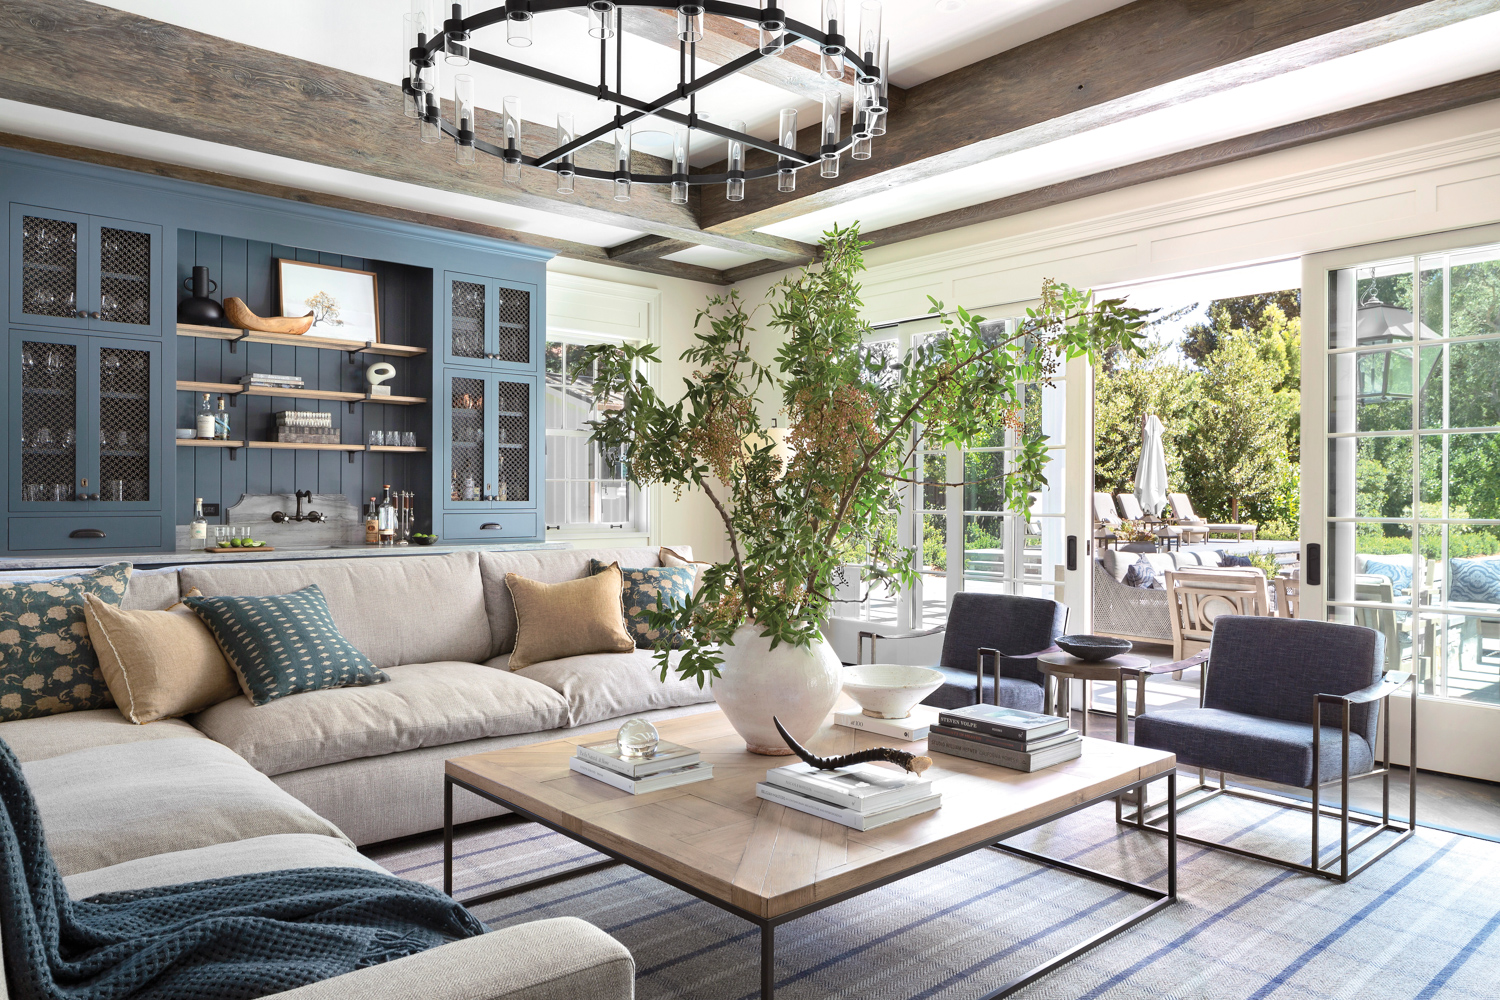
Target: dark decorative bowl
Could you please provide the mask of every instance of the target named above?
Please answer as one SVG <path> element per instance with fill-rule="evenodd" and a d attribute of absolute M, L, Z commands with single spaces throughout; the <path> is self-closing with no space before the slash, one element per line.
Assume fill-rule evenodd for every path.
<path fill-rule="evenodd" d="M 422 537 L 412 537 L 412 542 L 417 545 L 428 546 L 435 544 L 439 539 L 434 535 Z"/>
<path fill-rule="evenodd" d="M 1134 646 L 1130 641 L 1111 637 L 1081 634 L 1060 636 L 1055 641 L 1056 645 L 1073 656 L 1089 662 L 1101 661 L 1110 657 L 1130 652 Z"/>

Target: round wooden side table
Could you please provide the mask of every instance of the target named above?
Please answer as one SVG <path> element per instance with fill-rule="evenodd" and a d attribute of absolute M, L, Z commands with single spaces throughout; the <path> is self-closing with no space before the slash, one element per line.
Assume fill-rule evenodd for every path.
<path fill-rule="evenodd" d="M 1071 711 L 1069 679 L 1079 679 L 1087 685 L 1097 681 L 1113 682 L 1116 687 L 1116 741 L 1122 743 L 1128 743 L 1128 710 L 1126 696 L 1126 682 L 1131 676 L 1137 680 L 1137 716 L 1144 705 L 1145 668 L 1151 666 L 1149 658 L 1135 654 L 1121 654 L 1099 661 L 1086 661 L 1065 652 L 1047 652 L 1037 657 L 1039 669 L 1045 677 L 1044 694 L 1044 712 L 1068 719 Z M 1088 705 L 1086 699 L 1080 730 L 1084 736 L 1088 731 Z"/>

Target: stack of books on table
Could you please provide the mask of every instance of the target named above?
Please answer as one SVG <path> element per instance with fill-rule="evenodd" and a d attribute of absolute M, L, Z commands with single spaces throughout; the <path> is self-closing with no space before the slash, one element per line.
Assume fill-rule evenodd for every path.
<path fill-rule="evenodd" d="M 332 424 L 333 413 L 329 412 L 313 411 L 278 411 L 274 414 L 276 433 L 275 441 L 288 443 L 331 444 L 341 443 L 339 432 Z"/>
<path fill-rule="evenodd" d="M 710 779 L 713 772 L 713 765 L 700 760 L 700 751 L 666 741 L 661 741 L 653 751 L 643 756 L 623 756 L 616 742 L 610 742 L 579 746 L 569 764 L 571 770 L 634 794 L 639 794 Z"/>
<path fill-rule="evenodd" d="M 240 384 L 246 387 L 289 388 L 300 389 L 304 387 L 304 381 L 302 377 L 296 376 L 288 376 L 260 373 L 251 373 L 241 377 Z"/>
<path fill-rule="evenodd" d="M 941 794 L 935 791 L 931 780 L 890 768 L 871 764 L 858 764 L 832 770 L 816 769 L 804 762 L 769 770 L 765 781 L 756 785 L 758 797 L 862 831 L 937 809 L 941 803 Z"/>
<path fill-rule="evenodd" d="M 923 705 L 917 705 L 906 718 L 891 719 L 868 716 L 859 709 L 835 712 L 835 725 L 868 732 L 906 742 L 919 741 L 928 738 L 930 726 L 937 721 L 938 709 Z"/>
<path fill-rule="evenodd" d="M 937 724 L 930 726 L 928 750 L 1029 772 L 1034 771 L 1080 757 L 1083 744 L 1078 731 L 1069 728 L 1067 719 L 998 706 L 977 705 L 940 712 Z"/>

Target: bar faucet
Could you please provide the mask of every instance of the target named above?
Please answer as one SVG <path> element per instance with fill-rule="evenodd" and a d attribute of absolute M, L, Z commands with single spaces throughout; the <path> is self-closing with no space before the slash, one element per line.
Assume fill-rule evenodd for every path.
<path fill-rule="evenodd" d="M 295 515 L 289 515 L 279 510 L 270 515 L 274 523 L 284 523 L 289 521 L 318 523 L 326 521 L 326 515 L 313 509 L 304 514 L 302 510 L 302 502 L 305 497 L 310 505 L 313 495 L 311 490 L 299 490 L 295 492 L 297 507 Z"/>

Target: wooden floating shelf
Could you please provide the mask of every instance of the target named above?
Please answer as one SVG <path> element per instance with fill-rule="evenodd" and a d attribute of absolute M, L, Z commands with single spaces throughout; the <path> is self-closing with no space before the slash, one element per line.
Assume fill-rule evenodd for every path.
<path fill-rule="evenodd" d="M 370 446 L 358 444 L 306 443 L 263 441 L 248 441 L 233 439 L 176 439 L 176 444 L 180 447 L 204 447 L 237 449 L 243 447 L 254 449 L 287 450 L 332 451 L 355 453 L 363 451 L 397 453 L 425 453 L 429 450 L 425 447 L 411 446 Z"/>
<path fill-rule="evenodd" d="M 367 450 L 371 452 L 400 453 L 426 453 L 428 449 L 426 447 L 412 446 L 390 446 L 367 446 Z"/>
<path fill-rule="evenodd" d="M 296 450 L 355 452 L 364 451 L 367 446 L 360 444 L 342 444 L 302 443 L 267 441 L 250 441 L 247 446 L 252 449 Z"/>
<path fill-rule="evenodd" d="M 214 394 L 301 398 L 337 401 L 349 403 L 373 403 L 387 405 L 421 405 L 428 402 L 427 398 L 411 396 L 368 396 L 362 393 L 318 390 L 273 388 L 226 383 L 218 383 L 191 381 L 177 381 L 176 388 L 181 391 L 205 392 Z"/>
<path fill-rule="evenodd" d="M 177 335 L 229 341 L 345 351 L 351 355 L 356 354 L 403 357 L 414 357 L 428 354 L 428 349 L 403 345 L 378 343 L 361 346 L 343 340 L 305 335 L 292 335 L 256 332 L 230 328 L 184 324 L 176 324 Z"/>
<path fill-rule="evenodd" d="M 242 440 L 230 439 L 186 439 L 180 438 L 175 440 L 178 447 L 203 447 L 236 448 L 244 447 L 246 443 Z"/>

